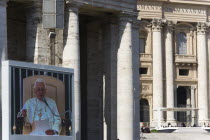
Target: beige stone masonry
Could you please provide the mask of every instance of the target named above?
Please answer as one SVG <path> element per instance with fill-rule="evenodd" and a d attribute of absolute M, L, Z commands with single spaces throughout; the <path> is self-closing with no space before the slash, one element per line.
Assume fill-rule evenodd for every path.
<path fill-rule="evenodd" d="M 173 61 L 173 52 L 174 54 L 173 47 L 173 37 L 174 25 L 172 21 L 168 21 L 167 23 L 165 39 L 165 57 L 166 63 L 165 61 L 166 73 L 166 88 L 167 104 L 167 108 L 173 108 L 174 106 L 174 80 Z M 174 122 L 175 122 L 174 116 L 174 112 L 172 111 L 167 111 L 167 122 L 171 123 Z"/>
<path fill-rule="evenodd" d="M 119 17 L 119 47 L 117 55 L 117 129 L 118 139 L 123 140 L 134 140 L 134 132 L 135 128 L 134 121 L 134 94 L 133 89 L 134 91 L 133 80 L 133 64 L 132 51 L 133 47 L 132 42 L 132 19 L 130 15 L 129 15 L 124 14 Z"/>
<path fill-rule="evenodd" d="M 204 125 L 201 123 L 207 122 L 209 121 L 208 112 L 208 80 L 207 63 L 207 52 L 206 35 L 206 29 L 207 27 L 205 23 L 198 23 L 197 26 L 197 39 L 198 61 L 198 98 L 198 102 L 199 114 L 198 118 L 200 125 Z"/>
<path fill-rule="evenodd" d="M 67 30 L 66 44 L 64 48 L 63 55 L 63 65 L 64 67 L 73 68 L 74 70 L 74 99 L 75 103 L 74 107 L 75 113 L 75 132 L 76 136 L 75 140 L 80 140 L 80 129 L 80 121 L 81 123 L 80 119 L 81 115 L 80 108 L 81 101 L 80 96 L 80 53 L 79 34 L 79 20 L 78 9 L 77 5 L 73 5 L 69 4 L 66 8 L 66 13 L 67 19 L 65 24 L 67 25 L 65 30 Z"/>
<path fill-rule="evenodd" d="M 162 30 L 163 22 L 164 21 L 155 19 L 152 21 L 153 41 L 153 110 L 157 110 L 158 108 L 163 107 L 163 71 L 163 61 L 162 44 Z M 158 113 L 159 112 L 155 111 L 153 113 L 154 118 L 153 116 L 153 121 L 156 122 L 158 121 Z"/>

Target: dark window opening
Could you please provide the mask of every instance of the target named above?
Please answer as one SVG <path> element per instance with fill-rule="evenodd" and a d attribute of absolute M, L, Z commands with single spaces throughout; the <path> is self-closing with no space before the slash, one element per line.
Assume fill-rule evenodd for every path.
<path fill-rule="evenodd" d="M 188 76 L 189 74 L 189 70 L 187 69 L 179 69 L 179 75 L 182 76 Z"/>
<path fill-rule="evenodd" d="M 146 39 L 144 38 L 140 38 L 139 41 L 140 46 L 139 51 L 139 53 L 145 53 Z"/>
<path fill-rule="evenodd" d="M 140 68 L 139 72 L 141 73 L 139 74 L 147 74 L 148 68 Z"/>

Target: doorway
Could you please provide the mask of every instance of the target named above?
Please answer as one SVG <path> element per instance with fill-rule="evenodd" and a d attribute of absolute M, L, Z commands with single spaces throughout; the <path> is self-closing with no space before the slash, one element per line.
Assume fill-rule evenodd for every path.
<path fill-rule="evenodd" d="M 140 99 L 140 122 L 150 122 L 150 117 L 149 108 L 149 104 L 147 99 Z"/>
<path fill-rule="evenodd" d="M 178 86 L 177 93 L 177 107 L 180 108 L 191 108 L 191 96 L 189 88 L 185 86 L 180 86 L 179 88 Z M 178 122 L 187 124 L 191 122 L 191 111 L 185 111 L 179 112 L 178 110 L 177 115 L 177 120 Z"/>

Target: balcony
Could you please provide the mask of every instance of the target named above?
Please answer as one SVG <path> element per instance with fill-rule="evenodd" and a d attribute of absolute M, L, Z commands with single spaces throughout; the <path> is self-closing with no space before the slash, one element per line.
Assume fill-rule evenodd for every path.
<path fill-rule="evenodd" d="M 152 54 L 147 54 L 149 53 L 145 54 L 147 53 L 140 53 L 140 61 L 145 61 L 152 62 Z"/>
<path fill-rule="evenodd" d="M 183 55 L 175 54 L 175 62 L 178 63 L 197 63 L 197 60 L 195 55 Z"/>

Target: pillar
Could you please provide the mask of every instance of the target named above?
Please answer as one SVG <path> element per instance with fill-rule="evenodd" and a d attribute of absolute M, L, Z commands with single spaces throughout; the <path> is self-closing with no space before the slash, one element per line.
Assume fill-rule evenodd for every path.
<path fill-rule="evenodd" d="M 197 46 L 198 64 L 198 106 L 199 110 L 198 115 L 199 115 L 198 117 L 200 125 L 203 125 L 204 123 L 209 121 L 208 118 L 208 75 L 207 68 L 208 70 L 207 63 L 207 52 L 206 27 L 205 23 L 198 23 L 197 26 Z"/>
<path fill-rule="evenodd" d="M 8 59 L 7 58 L 7 4 L 8 0 L 2 0 L 4 1 L 0 1 L 0 15 L 1 19 L 0 20 L 0 61 Z M 2 106 L 0 103 L 0 129 L 2 130 Z M 1 131 L 0 136 L 0 140 L 5 139 L 9 139 L 9 136 L 8 135 L 4 135 L 2 139 L 2 133 L 3 131 Z M 0 97 L 0 101 L 1 103 L 2 94 L 1 96 L 2 92 L 1 83 L 0 81 L 0 91 L 1 89 Z M 1 62 L 0 64 L 0 80 L 1 78 L 2 73 L 1 68 Z M 3 129 L 7 129 L 7 130 L 9 129 L 5 128 Z"/>
<path fill-rule="evenodd" d="M 79 15 L 78 6 L 69 4 L 66 8 L 66 12 L 67 20 L 65 20 L 65 30 L 67 30 L 66 39 L 66 44 L 63 51 L 63 65 L 64 67 L 73 68 L 74 70 L 74 99 L 75 123 L 75 132 L 73 132 L 75 135 L 75 140 L 80 140 L 80 135 L 81 131 L 80 126 L 81 126 L 80 121 L 81 114 L 80 113 L 80 106 L 81 102 L 80 97 L 80 55 L 79 33 Z"/>
<path fill-rule="evenodd" d="M 190 90 L 191 88 L 191 108 L 195 109 L 196 108 L 195 99 L 195 91 L 196 87 L 195 86 L 191 86 Z M 192 109 L 191 114 L 192 120 L 191 118 L 192 122 L 191 120 L 191 125 L 192 127 L 195 123 L 197 125 L 196 121 L 197 123 L 196 119 L 198 119 L 196 117 L 195 110 L 193 110 Z"/>
<path fill-rule="evenodd" d="M 0 25 L 0 45 L 1 43 L 0 48 L 0 59 L 3 60 L 7 59 L 7 0 L 2 0 L 4 1 L 0 1 L 0 18 L 1 16 Z"/>
<path fill-rule="evenodd" d="M 104 126 L 105 124 L 104 131 L 104 140 L 116 140 L 117 138 L 117 103 L 116 105 L 117 99 L 117 53 L 118 45 L 117 47 L 118 41 L 118 28 L 117 21 L 114 19 L 110 18 L 108 23 L 102 27 L 104 31 L 103 30 L 104 37 L 103 35 L 104 51 L 104 61 L 105 81 L 105 100 L 104 105 L 105 103 L 104 120 Z"/>
<path fill-rule="evenodd" d="M 165 49 L 165 56 L 166 64 L 165 62 L 166 68 L 166 85 L 167 103 L 167 108 L 174 108 L 174 79 L 173 62 L 173 23 L 170 21 L 169 20 L 166 28 L 166 32 Z M 173 125 L 172 123 L 175 123 L 174 114 L 174 112 L 172 111 L 167 111 L 167 122 L 172 124 Z"/>
<path fill-rule="evenodd" d="M 186 99 L 187 97 L 186 104 L 186 108 L 191 108 L 191 93 L 190 88 L 187 88 L 187 95 Z M 191 126 L 191 111 L 187 111 L 186 113 L 187 117 L 187 125 L 188 127 Z"/>
<path fill-rule="evenodd" d="M 128 15 L 124 14 L 119 16 L 119 46 L 117 56 L 117 129 L 118 139 L 121 140 L 134 140 L 134 132 L 135 128 L 134 121 L 134 95 L 133 88 L 134 90 L 133 81 L 133 68 L 132 51 L 133 47 L 134 47 L 132 43 L 132 19 L 131 15 Z"/>
<path fill-rule="evenodd" d="M 133 87 L 134 97 L 134 115 L 135 131 L 134 138 L 135 140 L 139 140 L 140 138 L 140 133 L 139 135 L 140 129 L 140 106 L 139 108 L 140 100 L 140 86 L 139 69 L 140 64 L 139 57 L 140 59 L 139 50 L 140 45 L 139 42 L 139 35 L 140 21 L 136 20 L 134 20 L 133 23 L 133 30 L 132 28 L 133 35 L 132 33 L 133 51 L 132 49 L 133 53 L 133 83 L 134 89 Z"/>
<path fill-rule="evenodd" d="M 153 64 L 153 110 L 157 110 L 162 107 L 163 107 L 163 63 L 162 56 L 163 58 L 162 51 L 162 21 L 160 20 L 156 20 L 156 19 L 152 21 L 153 43 Z M 157 111 L 154 111 L 153 116 L 154 116 L 153 118 L 154 120 L 152 121 L 157 122 L 158 120 L 158 115 L 159 115 Z M 160 113 L 162 114 L 162 112 Z M 160 115 L 162 116 L 164 115 Z"/>
<path fill-rule="evenodd" d="M 37 64 L 46 64 L 46 65 L 50 64 L 50 50 L 48 42 L 48 34 L 47 30 L 43 29 L 42 26 L 42 2 L 33 2 L 27 7 L 26 12 L 26 60 Z"/>

